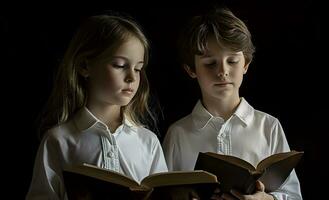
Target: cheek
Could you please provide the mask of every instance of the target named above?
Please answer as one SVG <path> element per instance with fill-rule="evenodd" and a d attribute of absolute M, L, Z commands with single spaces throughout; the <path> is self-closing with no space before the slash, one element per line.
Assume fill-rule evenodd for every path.
<path fill-rule="evenodd" d="M 198 76 L 197 79 L 199 84 L 201 88 L 206 88 L 212 85 L 212 84 L 215 80 L 215 78 L 211 78 L 211 76 Z"/>
<path fill-rule="evenodd" d="M 243 76 L 244 74 L 242 70 L 240 71 L 235 71 L 233 75 L 232 73 L 232 79 L 234 79 L 234 82 L 238 85 L 240 86 L 241 85 L 243 80 Z"/>
<path fill-rule="evenodd" d="M 230 72 L 231 76 L 235 77 L 235 78 L 239 79 L 243 78 L 244 73 L 244 69 L 240 68 L 242 69 L 238 68 L 240 69 L 233 70 Z"/>
<path fill-rule="evenodd" d="M 142 75 L 137 75 L 136 77 L 136 81 L 135 81 L 137 86 L 139 86 L 139 85 L 141 81 L 141 77 L 140 76 Z"/>
<path fill-rule="evenodd" d="M 134 77 L 134 81 L 132 83 L 135 87 L 137 84 L 137 87 L 140 83 L 143 75 L 140 71 L 140 73 L 135 72 Z"/>
<path fill-rule="evenodd" d="M 208 69 L 200 69 L 196 68 L 195 74 L 196 74 L 197 81 L 199 82 L 199 85 L 205 87 L 210 84 L 214 81 L 216 80 L 216 75 L 212 70 Z"/>
<path fill-rule="evenodd" d="M 120 76 L 116 76 L 113 74 L 104 74 L 103 83 L 103 84 L 106 88 L 111 89 L 111 88 L 113 89 L 117 88 L 120 82 L 119 77 Z"/>
<path fill-rule="evenodd" d="M 106 72 L 100 74 L 96 77 L 94 77 L 94 86 L 100 89 L 108 90 L 112 90 L 116 88 L 117 87 L 118 77 L 117 77 L 110 73 Z"/>
<path fill-rule="evenodd" d="M 203 79 L 212 79 L 212 78 L 217 76 L 216 68 L 211 68 L 203 67 L 199 67 L 201 68 L 196 68 L 196 71 L 195 72 L 197 76 Z"/>

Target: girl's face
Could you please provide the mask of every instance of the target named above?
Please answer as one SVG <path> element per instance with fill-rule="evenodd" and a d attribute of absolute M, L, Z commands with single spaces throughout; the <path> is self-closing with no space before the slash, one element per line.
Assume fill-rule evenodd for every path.
<path fill-rule="evenodd" d="M 104 63 L 96 63 L 92 66 L 88 66 L 89 76 L 88 86 L 89 98 L 89 102 L 101 103 L 102 104 L 125 106 L 129 103 L 136 93 L 138 89 L 140 81 L 140 72 L 143 66 L 144 62 L 144 48 L 140 40 L 135 37 L 130 37 L 127 41 L 120 46 L 110 57 L 108 62 Z"/>
<path fill-rule="evenodd" d="M 243 78 L 243 74 L 247 71 L 249 63 L 245 64 L 245 59 L 242 51 L 235 52 L 218 44 L 214 37 L 211 37 L 207 40 L 208 48 L 204 55 L 195 55 L 195 71 L 187 70 L 192 78 L 197 78 L 199 84 L 201 89 L 203 100 L 222 100 L 226 99 L 235 100 L 239 97 L 239 88 L 242 82 Z"/>

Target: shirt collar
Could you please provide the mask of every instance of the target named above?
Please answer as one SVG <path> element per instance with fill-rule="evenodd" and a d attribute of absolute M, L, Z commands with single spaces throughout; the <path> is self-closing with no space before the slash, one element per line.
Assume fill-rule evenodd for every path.
<path fill-rule="evenodd" d="M 234 115 L 244 123 L 244 125 L 248 126 L 251 122 L 253 118 L 254 109 L 242 96 L 240 103 L 237 108 L 233 115 Z"/>
<path fill-rule="evenodd" d="M 98 124 L 106 129 L 107 128 L 108 128 L 106 124 L 105 124 L 94 115 L 92 113 L 87 107 L 82 107 L 77 113 L 74 118 L 75 123 L 77 127 L 80 131 L 85 131 L 92 128 L 96 125 Z M 124 116 L 123 120 L 123 124 L 124 126 L 129 128 L 136 132 L 137 130 L 137 126 L 125 116 Z"/>
<path fill-rule="evenodd" d="M 214 119 L 218 121 L 223 121 L 223 119 L 219 117 L 214 117 L 203 105 L 199 99 L 192 112 L 192 116 L 193 122 L 197 129 L 202 129 L 207 126 L 210 121 Z M 253 117 L 253 107 L 249 105 L 247 101 L 242 97 L 240 103 L 237 108 L 233 115 L 240 119 L 243 124 L 247 126 L 249 125 Z M 231 120 L 232 116 L 231 118 L 228 120 Z"/>
<path fill-rule="evenodd" d="M 205 107 L 203 105 L 199 99 L 198 101 L 194 108 L 192 112 L 192 116 L 193 122 L 197 129 L 201 129 L 205 127 L 211 120 L 213 117 L 213 115 L 207 111 Z"/>

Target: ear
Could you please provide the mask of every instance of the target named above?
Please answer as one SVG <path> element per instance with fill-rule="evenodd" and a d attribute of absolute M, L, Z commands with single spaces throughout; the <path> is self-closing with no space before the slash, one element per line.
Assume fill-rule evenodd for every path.
<path fill-rule="evenodd" d="M 184 64 L 184 68 L 187 73 L 188 73 L 191 78 L 196 78 L 197 77 L 195 71 L 192 70 L 188 65 Z"/>
<path fill-rule="evenodd" d="M 246 63 L 244 67 L 244 71 L 243 74 L 246 74 L 248 70 L 250 63 L 249 61 L 248 63 Z"/>
<path fill-rule="evenodd" d="M 79 64 L 78 68 L 78 72 L 82 77 L 87 78 L 88 78 L 90 74 L 89 72 L 89 68 L 87 62 L 88 61 L 83 61 Z"/>

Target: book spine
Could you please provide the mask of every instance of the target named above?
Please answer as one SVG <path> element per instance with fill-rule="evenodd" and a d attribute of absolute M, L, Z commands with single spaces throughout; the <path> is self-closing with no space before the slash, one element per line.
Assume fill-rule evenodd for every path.
<path fill-rule="evenodd" d="M 256 180 L 254 176 L 250 176 L 247 181 L 246 180 L 244 187 L 242 188 L 245 188 L 245 191 L 242 191 L 246 194 L 250 194 L 254 193 L 256 185 Z"/>

